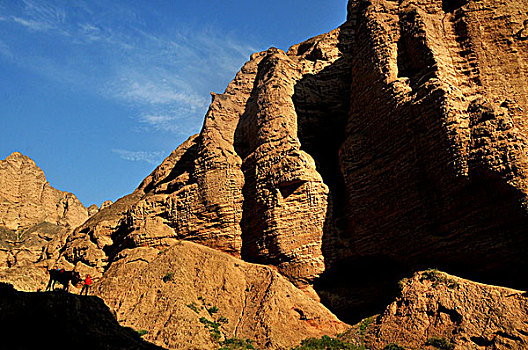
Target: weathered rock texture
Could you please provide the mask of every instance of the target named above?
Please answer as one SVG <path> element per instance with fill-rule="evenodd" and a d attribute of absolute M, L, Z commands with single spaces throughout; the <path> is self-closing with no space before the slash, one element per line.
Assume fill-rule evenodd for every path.
<path fill-rule="evenodd" d="M 477 280 L 519 286 L 527 286 L 528 215 L 526 211 L 527 187 L 527 119 L 528 42 L 524 36 L 528 5 L 527 0 L 509 1 L 415 0 L 409 1 L 349 1 L 349 23 L 355 23 L 352 54 L 350 107 L 345 138 L 339 150 L 339 163 L 345 186 L 342 214 L 336 218 L 337 241 L 329 243 L 325 256 L 336 272 L 327 285 L 321 285 L 323 297 L 340 309 L 354 308 L 353 302 L 364 303 L 361 298 L 351 297 L 366 281 L 354 278 L 354 271 L 365 270 L 381 291 L 380 281 L 396 280 L 404 272 L 435 266 Z M 346 271 L 352 283 L 342 282 Z"/>
<path fill-rule="evenodd" d="M 517 290 L 481 284 L 473 282 L 433 270 L 416 273 L 412 278 L 401 281 L 401 294 L 382 314 L 366 319 L 345 334 L 344 338 L 359 343 L 364 343 L 369 349 L 380 350 L 389 344 L 396 344 L 410 350 L 437 349 L 437 347 L 427 345 L 431 338 L 443 339 L 447 343 L 454 345 L 454 349 L 528 349 L 528 325 L 526 321 L 528 312 L 528 299 L 525 293 Z"/>
<path fill-rule="evenodd" d="M 287 53 L 274 48 L 253 55 L 222 94 L 214 94 L 201 131 L 176 149 L 132 194 L 101 210 L 71 235 L 62 250 L 62 262 L 101 275 L 124 249 L 146 246 L 162 249 L 182 239 L 206 245 L 249 261 L 273 265 L 294 284 L 310 293 L 313 282 L 324 302 L 345 318 L 370 312 L 390 299 L 389 287 L 403 275 L 431 266 L 483 281 L 520 286 L 526 285 L 527 254 L 527 141 L 528 79 L 527 0 L 500 1 L 490 0 L 350 0 L 347 22 L 337 29 L 293 46 Z"/>
<path fill-rule="evenodd" d="M 47 181 L 43 172 L 30 158 L 18 152 L 15 152 L 0 162 L 0 226 L 19 232 L 41 222 L 48 222 L 56 225 L 72 227 L 73 228 L 83 223 L 88 217 L 88 211 L 72 193 L 64 192 L 51 187 Z"/>
<path fill-rule="evenodd" d="M 321 249 L 323 232 L 328 208 L 328 188 L 317 171 L 315 161 L 300 147 L 297 108 L 301 109 L 305 135 L 310 135 L 310 118 L 323 116 L 328 110 L 330 120 L 341 119 L 343 125 L 329 126 L 322 134 L 331 139 L 330 130 L 342 129 L 346 115 L 348 86 L 339 79 L 348 70 L 349 62 L 341 59 L 346 46 L 340 46 L 340 38 L 349 32 L 346 26 L 296 46 L 287 53 L 274 48 L 252 56 L 222 94 L 214 94 L 200 134 L 190 138 L 170 155 L 132 194 L 103 209 L 80 227 L 67 243 L 64 256 L 67 261 L 85 264 L 101 271 L 122 249 L 142 246 L 161 247 L 170 245 L 179 238 L 203 244 L 250 261 L 273 265 L 299 287 L 310 289 L 312 281 L 325 269 Z M 337 168 L 337 155 L 330 160 L 331 165 Z M 296 90 L 298 83 L 306 87 Z M 333 68 L 326 70 L 333 63 Z"/>
<path fill-rule="evenodd" d="M 348 328 L 323 306 L 292 285 L 288 280 L 271 268 L 246 262 L 222 252 L 194 243 L 182 241 L 163 251 L 148 247 L 122 250 L 101 280 L 96 283 L 95 294 L 101 297 L 116 313 L 118 321 L 123 325 L 148 331 L 144 338 L 161 346 L 173 349 L 218 349 L 218 343 L 214 341 L 202 318 L 220 323 L 221 338 L 252 339 L 258 348 L 275 349 L 289 349 L 307 337 L 319 337 L 325 334 L 334 336 Z M 228 320 L 222 322 L 221 317 Z"/>

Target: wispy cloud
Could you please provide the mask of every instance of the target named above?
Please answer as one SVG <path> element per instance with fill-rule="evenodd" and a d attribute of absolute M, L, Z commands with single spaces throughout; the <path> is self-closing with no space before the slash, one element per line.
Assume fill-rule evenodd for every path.
<path fill-rule="evenodd" d="M 37 20 L 26 19 L 18 17 L 12 17 L 12 20 L 17 23 L 22 25 L 32 30 L 41 31 L 48 30 L 54 28 L 50 23 L 35 21 Z"/>
<path fill-rule="evenodd" d="M 143 18 L 124 2 L 76 1 L 74 5 L 64 7 L 70 2 L 22 0 L 19 11 L 5 11 L 3 23 L 9 22 L 16 26 L 25 28 L 34 35 L 42 35 L 37 40 L 53 42 L 53 47 L 60 48 L 60 56 L 51 50 L 28 49 L 14 41 L 0 42 L 0 54 L 50 79 L 78 87 L 130 106 L 134 111 L 138 129 L 144 132 L 155 132 L 162 131 L 185 134 L 190 134 L 198 131 L 210 100 L 209 91 L 215 89 L 223 89 L 227 83 L 226 78 L 232 76 L 255 49 L 252 45 L 237 40 L 233 35 L 204 27 L 194 30 L 175 26 L 170 31 L 161 33 L 149 30 Z"/>
<path fill-rule="evenodd" d="M 23 16 L 11 16 L 12 21 L 16 23 L 24 26 L 31 30 L 38 31 L 45 31 L 53 29 L 58 29 L 60 25 L 64 23 L 66 16 L 65 10 L 62 8 L 29 0 L 23 0 L 24 10 Z"/>
<path fill-rule="evenodd" d="M 112 152 L 118 155 L 122 159 L 130 161 L 138 162 L 145 162 L 150 164 L 155 165 L 159 164 L 163 159 L 164 153 L 162 152 L 137 151 L 133 151 L 120 149 L 112 149 Z"/>

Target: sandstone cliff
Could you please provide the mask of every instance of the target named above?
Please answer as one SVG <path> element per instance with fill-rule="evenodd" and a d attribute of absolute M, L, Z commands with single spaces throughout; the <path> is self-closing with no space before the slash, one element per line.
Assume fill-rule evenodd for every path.
<path fill-rule="evenodd" d="M 222 94 L 214 94 L 200 134 L 191 137 L 168 157 L 135 191 L 92 217 L 69 238 L 63 257 L 69 262 L 87 265 L 102 271 L 122 249 L 143 246 L 162 248 L 182 239 L 203 244 L 253 262 L 274 265 L 295 284 L 310 293 L 312 281 L 325 269 L 321 250 L 325 223 L 328 212 L 328 187 L 317 170 L 313 158 L 301 149 L 298 133 L 310 134 L 311 121 L 330 113 L 330 123 L 347 115 L 348 82 L 341 80 L 341 75 L 346 75 L 350 62 L 342 58 L 348 47 L 339 41 L 350 34 L 350 27 L 345 26 L 293 47 L 288 53 L 272 48 L 267 51 L 253 55 Z M 296 107 L 304 111 L 303 118 L 298 122 Z M 337 125 L 321 131 L 327 136 Z M 337 155 L 329 161 L 335 165 Z"/>
<path fill-rule="evenodd" d="M 432 266 L 481 281 L 520 287 L 527 285 L 527 186 L 526 177 L 528 49 L 526 37 L 527 1 L 463 0 L 350 0 L 347 22 L 337 29 L 289 48 L 288 53 L 274 48 L 252 55 L 222 94 L 214 94 L 201 131 L 177 148 L 132 194 L 101 210 L 71 235 L 62 249 L 61 262 L 101 276 L 123 249 L 147 246 L 163 250 L 180 239 L 197 242 L 248 261 L 276 266 L 279 272 L 316 299 L 313 285 L 325 303 L 346 320 L 352 320 L 380 309 L 391 297 L 391 287 L 403 275 Z"/>
<path fill-rule="evenodd" d="M 380 314 L 366 319 L 345 334 L 343 338 L 355 343 L 361 343 L 374 350 L 380 350 L 389 344 L 396 344 L 408 350 L 437 349 L 522 349 L 528 348 L 528 326 L 526 322 L 528 311 L 528 299 L 525 292 L 511 289 L 481 284 L 462 279 L 436 270 L 428 270 L 416 274 L 411 278 L 400 281 L 401 295 Z"/>
<path fill-rule="evenodd" d="M 349 1 L 349 22 L 356 23 L 352 54 L 350 108 L 343 142 L 339 148 L 339 165 L 346 189 L 333 195 L 343 195 L 341 213 L 334 212 L 336 230 L 328 244 L 325 256 L 335 273 L 321 289 L 329 301 L 338 308 L 354 310 L 351 291 L 366 283 L 360 279 L 345 286 L 339 275 L 344 271 L 358 271 L 372 279 L 375 291 L 383 288 L 379 281 L 394 281 L 407 272 L 432 266 L 480 281 L 525 288 L 528 283 L 525 272 L 528 264 L 526 252 L 528 220 L 526 209 L 527 189 L 526 127 L 527 117 L 528 42 L 523 35 L 527 17 L 528 1 L 454 1 L 394 1 Z"/>

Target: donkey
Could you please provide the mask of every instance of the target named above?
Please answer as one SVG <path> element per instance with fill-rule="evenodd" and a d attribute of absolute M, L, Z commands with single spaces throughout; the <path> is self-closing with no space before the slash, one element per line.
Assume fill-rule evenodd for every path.
<path fill-rule="evenodd" d="M 50 277 L 46 290 L 46 291 L 50 290 L 54 290 L 55 284 L 57 281 L 64 286 L 64 291 L 68 292 L 70 282 L 71 280 L 72 285 L 78 285 L 81 281 L 81 277 L 78 271 L 66 271 L 63 269 L 59 270 L 55 269 L 48 270 Z"/>

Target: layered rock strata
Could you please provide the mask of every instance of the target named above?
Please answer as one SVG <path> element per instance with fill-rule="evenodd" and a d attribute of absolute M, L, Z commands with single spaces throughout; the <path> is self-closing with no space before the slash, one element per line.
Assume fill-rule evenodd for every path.
<path fill-rule="evenodd" d="M 162 248 L 182 239 L 200 243 L 242 258 L 248 261 L 274 265 L 297 286 L 310 289 L 312 281 L 325 269 L 321 250 L 323 231 L 328 211 L 328 190 L 316 168 L 316 162 L 302 149 L 299 133 L 310 137 L 310 110 L 322 117 L 327 110 L 332 120 L 345 120 L 347 107 L 347 84 L 341 83 L 341 74 L 346 74 L 349 62 L 341 58 L 348 47 L 340 44 L 340 38 L 349 33 L 346 26 L 291 48 L 287 54 L 275 48 L 253 55 L 222 94 L 214 94 L 200 134 L 193 136 L 172 153 L 133 193 L 101 211 L 76 230 L 64 249 L 66 261 L 80 263 L 103 271 L 105 267 L 122 249 L 143 246 Z M 337 125 L 325 129 L 322 136 L 331 139 L 330 131 L 341 127 Z M 331 165 L 337 170 L 337 156 L 331 160 Z M 297 109 L 304 116 L 299 123 Z M 304 85 L 303 89 L 296 89 L 297 84 Z M 334 62 L 336 67 L 327 69 Z"/>
<path fill-rule="evenodd" d="M 528 1 L 396 1 L 375 0 L 371 1 L 349 1 L 348 21 L 355 24 L 354 47 L 352 54 L 350 108 L 345 139 L 339 150 L 339 161 L 346 188 L 343 215 L 337 219 L 338 229 L 337 245 L 329 245 L 326 256 L 336 272 L 327 285 L 321 287 L 329 302 L 342 309 L 354 310 L 352 293 L 370 279 L 374 290 L 383 289 L 379 281 L 395 281 L 405 273 L 428 267 L 436 267 L 477 280 L 521 287 L 528 283 L 524 272 L 528 266 L 526 251 L 528 245 L 527 186 L 527 115 L 528 43 L 522 35 L 527 16 Z M 363 278 L 349 277 L 350 283 L 343 283 L 343 271 L 354 271 Z M 356 305 L 364 302 L 359 295 Z"/>

